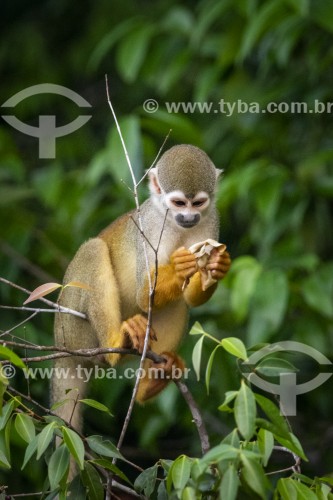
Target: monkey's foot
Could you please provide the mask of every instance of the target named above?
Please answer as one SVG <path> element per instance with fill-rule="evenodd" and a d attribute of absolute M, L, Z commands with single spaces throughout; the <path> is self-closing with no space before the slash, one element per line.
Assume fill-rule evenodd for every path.
<path fill-rule="evenodd" d="M 159 373 L 161 378 L 171 380 L 177 380 L 181 378 L 185 367 L 183 360 L 176 354 L 172 352 L 164 352 L 159 355 L 164 358 L 166 362 L 158 363 L 152 363 L 151 367 L 152 371 L 156 370 L 157 378 Z"/>
<path fill-rule="evenodd" d="M 142 314 L 138 314 L 123 322 L 121 326 L 121 332 L 130 339 L 131 347 L 135 348 L 140 354 L 143 351 L 145 338 L 148 324 L 148 319 L 141 315 Z M 156 334 L 152 328 L 150 330 L 150 340 L 157 340 Z"/>
<path fill-rule="evenodd" d="M 164 358 L 166 362 L 160 363 L 156 363 L 148 362 L 146 366 L 144 378 L 140 380 L 138 391 L 136 399 L 139 403 L 143 403 L 149 399 L 159 394 L 168 384 L 172 380 L 178 380 L 183 376 L 184 364 L 181 358 L 174 353 L 170 352 L 164 352 L 159 355 Z"/>

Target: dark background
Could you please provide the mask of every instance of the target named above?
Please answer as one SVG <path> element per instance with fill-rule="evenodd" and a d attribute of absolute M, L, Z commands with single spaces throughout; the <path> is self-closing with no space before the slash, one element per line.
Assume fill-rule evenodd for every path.
<path fill-rule="evenodd" d="M 31 290 L 48 281 L 61 282 L 65 267 L 81 243 L 96 234 L 117 216 L 134 207 L 133 197 L 123 182 L 131 182 L 106 97 L 104 74 L 108 74 L 110 94 L 137 176 L 150 166 L 168 132 L 173 129 L 167 144 L 189 143 L 202 147 L 225 173 L 218 190 L 217 201 L 221 217 L 221 240 L 227 244 L 234 260 L 233 269 L 210 302 L 192 313 L 191 324 L 198 319 L 207 331 L 219 338 L 236 335 L 248 346 L 262 342 L 293 340 L 308 344 L 332 359 L 333 303 L 332 160 L 333 156 L 332 113 L 244 113 L 240 108 L 229 117 L 222 113 L 168 113 L 165 102 L 212 102 L 216 110 L 221 99 L 231 103 L 257 103 L 264 110 L 269 102 L 284 103 L 303 102 L 312 110 L 316 99 L 325 104 L 333 102 L 333 0 L 248 0 L 236 3 L 230 0 L 174 1 L 95 1 L 68 2 L 64 0 L 26 1 L 3 1 L 1 6 L 0 81 L 0 104 L 29 86 L 45 83 L 61 84 L 83 96 L 92 106 L 92 110 L 78 110 L 76 104 L 57 94 L 37 95 L 21 102 L 14 110 L 1 109 L 1 114 L 12 114 L 29 125 L 37 126 L 39 115 L 56 115 L 57 125 L 65 125 L 81 114 L 92 114 L 90 121 L 76 132 L 56 140 L 56 159 L 38 159 L 38 139 L 18 132 L 0 119 L 0 275 Z M 199 442 L 187 408 L 174 386 L 169 388 L 153 404 L 135 408 L 123 453 L 146 467 L 160 457 L 173 458 L 182 453 L 199 454 Z M 310 460 L 301 470 L 313 475 L 329 474 L 333 468 L 332 378 L 321 387 L 297 398 L 297 416 L 289 419 Z M 233 358 L 221 351 L 217 354 L 208 397 L 203 380 L 198 383 L 192 373 L 188 383 L 202 409 L 213 443 L 218 443 L 233 424 L 217 410 L 227 390 L 238 388 L 239 378 Z M 95 382 L 90 396 L 108 405 L 115 416 L 112 420 L 90 408 L 86 413 L 86 432 L 107 435 L 116 443 L 130 398 L 131 381 Z M 3 482 L 21 491 L 41 487 L 45 471 L 41 463 L 31 462 L 22 473 L 23 444 L 13 429 L 12 441 L 13 471 L 3 472 Z M 43 314 L 12 334 L 41 344 L 52 343 L 52 316 Z M 299 381 L 311 380 L 320 368 L 306 356 L 290 356 L 299 369 Z M 1 304 L 20 306 L 27 296 L 1 283 Z M 1 310 L 1 330 L 5 331 L 26 318 L 25 312 Z M 31 394 L 44 404 L 48 405 L 48 382 L 37 380 L 30 383 Z M 191 353 L 196 338 L 190 337 L 182 345 L 182 355 L 191 367 Z M 153 98 L 160 104 L 157 113 L 144 112 L 143 102 Z M 15 382 L 21 390 L 27 390 L 25 381 L 18 376 Z M 205 341 L 205 361 L 214 346 Z"/>

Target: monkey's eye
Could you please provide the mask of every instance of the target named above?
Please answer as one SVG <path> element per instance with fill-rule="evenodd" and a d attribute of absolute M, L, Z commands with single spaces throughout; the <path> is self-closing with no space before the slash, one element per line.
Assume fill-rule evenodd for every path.
<path fill-rule="evenodd" d="M 172 202 L 175 206 L 179 207 L 183 207 L 186 206 L 186 202 L 182 200 L 172 200 Z"/>
<path fill-rule="evenodd" d="M 195 207 L 199 207 L 203 205 L 206 201 L 206 199 L 202 199 L 195 201 L 191 204 Z"/>

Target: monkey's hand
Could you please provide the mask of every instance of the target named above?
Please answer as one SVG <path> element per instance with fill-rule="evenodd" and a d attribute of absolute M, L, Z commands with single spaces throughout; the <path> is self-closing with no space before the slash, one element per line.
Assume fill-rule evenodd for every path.
<path fill-rule="evenodd" d="M 183 285 L 188 282 L 191 277 L 197 272 L 197 263 L 194 254 L 189 251 L 184 246 L 174 251 L 170 258 L 170 263 L 166 265 L 161 265 L 158 269 L 158 273 L 154 299 L 154 305 L 157 309 L 162 307 L 171 302 L 180 298 L 183 292 Z M 144 293 L 145 300 L 138 302 L 143 310 L 148 310 L 148 306 L 147 301 L 148 293 L 147 289 L 144 289 L 145 295 Z"/>
<path fill-rule="evenodd" d="M 143 353 L 144 344 L 148 322 L 147 318 L 146 318 L 139 313 L 123 322 L 121 326 L 121 333 L 128 339 L 130 347 L 136 349 L 139 353 Z M 149 346 L 150 344 L 150 340 L 157 340 L 156 334 L 151 327 L 150 332 Z"/>
<path fill-rule="evenodd" d="M 213 249 L 210 256 L 206 269 L 211 271 L 212 277 L 217 280 L 223 279 L 229 269 L 231 264 L 231 260 L 230 255 L 227 251 L 223 251 L 221 254 L 218 249 Z"/>
<path fill-rule="evenodd" d="M 180 286 L 183 286 L 183 283 L 188 280 L 197 272 L 198 268 L 195 256 L 194 254 L 184 247 L 181 247 L 174 252 L 171 256 L 171 264 L 173 267 L 176 275 L 179 282 Z"/>

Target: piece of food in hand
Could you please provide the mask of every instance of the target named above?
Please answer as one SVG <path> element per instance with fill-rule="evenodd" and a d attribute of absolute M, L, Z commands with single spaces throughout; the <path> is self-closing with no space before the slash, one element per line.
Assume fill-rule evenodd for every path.
<path fill-rule="evenodd" d="M 212 277 L 211 271 L 206 269 L 206 267 L 209 261 L 211 253 L 215 248 L 221 256 L 226 250 L 226 245 L 217 241 L 211 239 L 207 239 L 207 240 L 194 244 L 188 249 L 196 256 L 197 263 L 201 277 L 201 282 L 203 291 L 207 290 L 211 286 L 218 281 Z M 185 281 L 183 287 L 184 290 L 189 281 Z"/>

